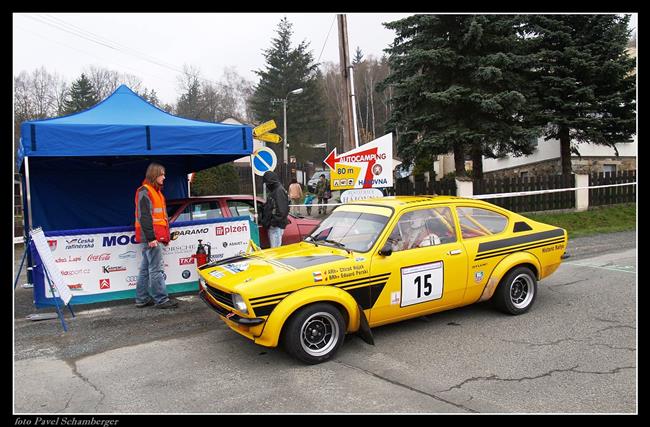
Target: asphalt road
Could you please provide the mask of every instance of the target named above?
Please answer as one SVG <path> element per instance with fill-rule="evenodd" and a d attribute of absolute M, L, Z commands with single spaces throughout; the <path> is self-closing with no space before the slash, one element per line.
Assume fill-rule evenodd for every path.
<path fill-rule="evenodd" d="M 73 307 L 77 317 L 65 316 L 69 330 L 65 334 L 58 319 L 34 322 L 26 319 L 27 314 L 47 312 L 33 307 L 31 289 L 16 288 L 14 302 L 14 414 L 245 413 L 637 413 L 637 279 L 636 232 L 615 233 L 570 241 L 568 251 L 572 256 L 550 277 L 540 282 L 538 298 L 530 312 L 521 316 L 506 316 L 483 303 L 373 329 L 375 345 L 370 345 L 351 335 L 332 361 L 314 366 L 302 365 L 281 350 L 260 347 L 233 332 L 194 294 L 180 296 L 181 304 L 177 310 L 136 309 L 130 300 Z M 19 248 L 14 255 L 17 269 L 23 252 Z"/>

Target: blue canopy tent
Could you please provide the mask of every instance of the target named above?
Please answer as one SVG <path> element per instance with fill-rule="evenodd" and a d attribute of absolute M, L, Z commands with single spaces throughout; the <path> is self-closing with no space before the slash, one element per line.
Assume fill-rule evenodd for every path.
<path fill-rule="evenodd" d="M 134 220 L 134 193 L 143 181 L 147 165 L 152 161 L 160 162 L 166 169 L 164 192 L 166 199 L 188 197 L 187 174 L 252 154 L 253 149 L 252 128 L 244 125 L 233 125 L 185 119 L 166 113 L 141 98 L 123 84 L 111 95 L 90 109 L 71 115 L 51 119 L 25 122 L 21 124 L 21 138 L 16 167 L 21 171 L 23 179 L 26 233 L 30 227 L 42 227 L 44 231 L 132 225 Z"/>

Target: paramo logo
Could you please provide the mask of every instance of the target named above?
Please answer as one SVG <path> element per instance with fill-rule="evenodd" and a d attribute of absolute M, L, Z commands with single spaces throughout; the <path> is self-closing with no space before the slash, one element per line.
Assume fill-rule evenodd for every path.
<path fill-rule="evenodd" d="M 199 229 L 179 230 L 171 232 L 170 236 L 171 240 L 176 240 L 179 236 L 194 235 L 202 234 L 206 234 L 209 232 L 209 228 L 203 228 Z"/>

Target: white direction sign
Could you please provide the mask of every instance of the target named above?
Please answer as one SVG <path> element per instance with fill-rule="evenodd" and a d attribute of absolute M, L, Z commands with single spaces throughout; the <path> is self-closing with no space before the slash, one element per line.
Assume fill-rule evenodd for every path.
<path fill-rule="evenodd" d="M 330 184 L 332 190 L 393 187 L 392 134 L 387 134 L 343 154 L 338 155 L 335 148 L 324 161 L 331 170 Z"/>
<path fill-rule="evenodd" d="M 375 188 L 369 188 L 365 189 L 357 189 L 347 190 L 341 193 L 340 199 L 342 203 L 346 203 L 350 201 L 371 199 L 372 198 L 382 198 L 384 195 L 379 189 Z"/>
<path fill-rule="evenodd" d="M 277 158 L 275 152 L 271 148 L 265 147 L 261 147 L 252 154 L 252 158 L 251 162 L 253 169 L 254 173 L 259 176 L 263 176 L 265 172 L 274 170 L 277 164 Z"/>

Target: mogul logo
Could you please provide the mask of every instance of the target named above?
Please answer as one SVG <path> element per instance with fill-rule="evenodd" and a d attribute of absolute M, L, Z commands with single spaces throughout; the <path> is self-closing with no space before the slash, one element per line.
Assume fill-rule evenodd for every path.
<path fill-rule="evenodd" d="M 192 257 L 189 257 L 185 258 L 179 258 L 179 265 L 185 265 L 194 264 L 195 260 L 196 259 Z"/>
<path fill-rule="evenodd" d="M 135 234 L 131 235 L 109 236 L 103 237 L 102 247 L 121 245 L 122 246 L 126 245 L 130 243 L 137 244 L 135 240 Z"/>
<path fill-rule="evenodd" d="M 181 230 L 173 231 L 170 235 L 171 240 L 175 240 L 180 236 L 192 235 L 201 234 L 206 234 L 209 232 L 209 228 L 200 228 L 202 229 L 197 229 Z"/>
<path fill-rule="evenodd" d="M 234 233 L 247 232 L 248 228 L 247 224 L 243 224 L 241 225 L 216 226 L 216 235 L 219 236 L 228 235 L 226 234 Z"/>
<path fill-rule="evenodd" d="M 100 279 L 99 282 L 99 289 L 110 289 L 110 279 Z"/>
<path fill-rule="evenodd" d="M 57 240 L 49 240 L 47 241 L 51 251 L 55 251 L 57 247 Z"/>
<path fill-rule="evenodd" d="M 111 256 L 110 252 L 97 255 L 95 254 L 90 254 L 87 259 L 88 262 L 95 261 L 106 261 L 110 260 Z"/>
<path fill-rule="evenodd" d="M 107 273 L 106 274 L 114 272 L 122 271 L 126 271 L 126 267 L 122 266 L 103 266 L 103 273 Z"/>

